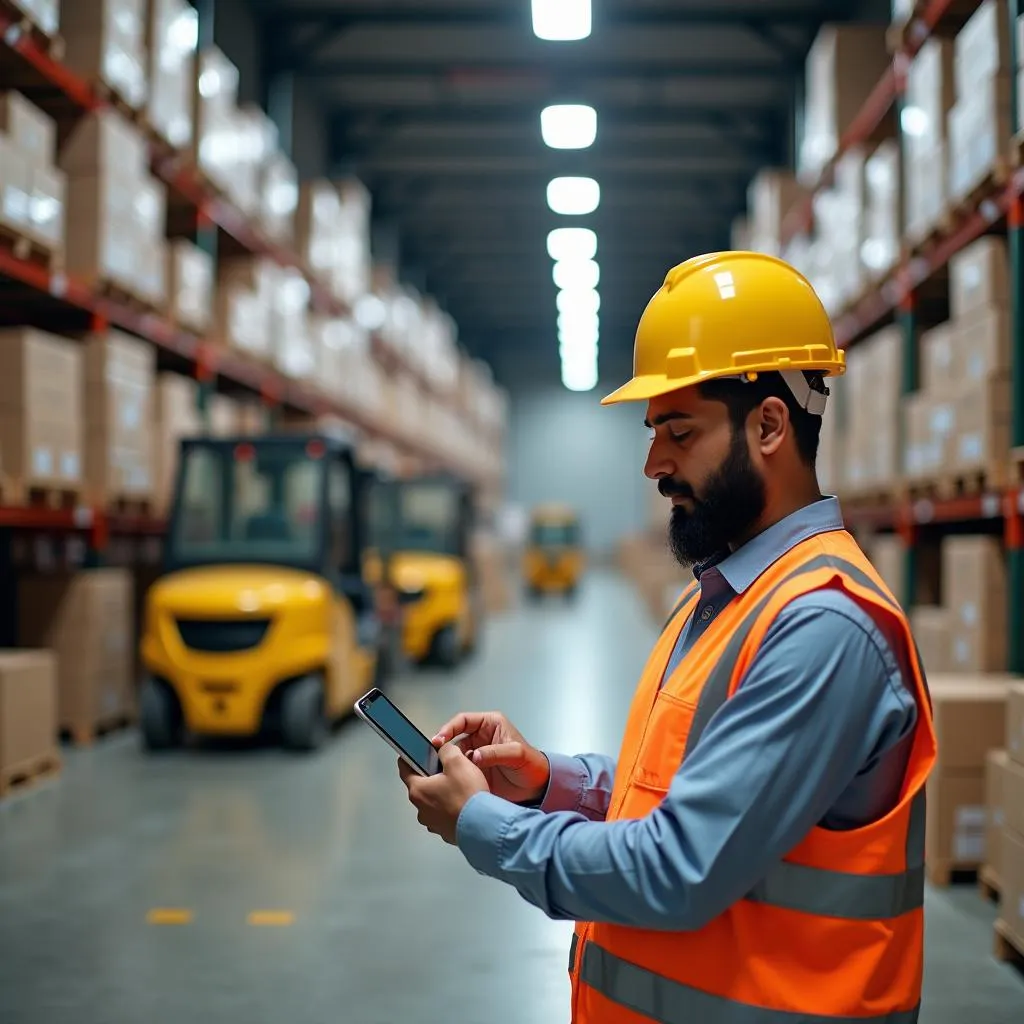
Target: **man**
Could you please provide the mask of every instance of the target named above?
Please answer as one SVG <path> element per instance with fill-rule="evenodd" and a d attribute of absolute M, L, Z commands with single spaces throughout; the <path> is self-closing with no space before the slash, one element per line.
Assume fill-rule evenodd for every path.
<path fill-rule="evenodd" d="M 673 503 L 670 534 L 672 552 L 695 572 L 641 675 L 617 761 L 598 755 L 567 757 L 535 750 L 499 713 L 458 715 L 438 732 L 444 773 L 426 780 L 401 771 L 422 824 L 458 847 L 476 870 L 508 883 L 551 917 L 577 921 L 570 959 L 576 1024 L 799 1024 L 862 1021 L 908 1024 L 917 1020 L 922 978 L 924 784 L 937 753 L 927 688 L 904 612 L 845 529 L 836 499 L 821 496 L 813 468 L 828 391 L 823 379 L 845 371 L 825 311 L 807 281 L 782 261 L 755 253 L 729 252 L 698 257 L 673 269 L 644 312 L 636 334 L 633 379 L 603 401 L 645 401 L 652 442 L 644 471 Z M 462 748 L 444 742 L 461 732 L 471 733 Z"/>

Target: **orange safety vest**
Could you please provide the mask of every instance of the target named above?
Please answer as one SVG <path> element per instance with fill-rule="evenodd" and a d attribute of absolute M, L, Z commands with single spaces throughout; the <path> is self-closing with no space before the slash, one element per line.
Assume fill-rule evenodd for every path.
<path fill-rule="evenodd" d="M 638 819 L 655 811 L 713 714 L 737 690 L 770 625 L 785 605 L 802 594 L 825 588 L 841 588 L 876 616 L 887 616 L 905 641 L 919 716 L 898 806 L 878 821 L 847 832 L 816 827 L 759 881 L 752 891 L 697 931 L 673 932 L 599 923 L 576 923 L 570 955 L 573 1024 L 913 1024 L 918 1018 L 923 968 L 925 782 L 937 754 L 927 684 L 905 614 L 849 533 L 840 529 L 816 535 L 795 545 L 720 613 L 661 688 L 661 681 L 680 631 L 697 603 L 700 585 L 692 584 L 684 593 L 645 667 L 627 720 L 607 820 Z"/>

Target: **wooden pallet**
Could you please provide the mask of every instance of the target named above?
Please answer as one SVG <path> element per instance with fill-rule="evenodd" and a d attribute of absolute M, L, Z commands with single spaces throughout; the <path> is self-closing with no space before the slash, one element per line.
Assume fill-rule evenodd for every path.
<path fill-rule="evenodd" d="M 62 62 L 65 55 L 65 46 L 63 38 L 59 33 L 49 35 L 18 7 L 9 0 L 0 0 L 0 9 L 15 19 L 16 29 L 19 34 L 30 36 L 35 44 L 41 49 L 53 60 L 57 62 Z M 9 31 L 7 40 L 10 45 L 16 42 L 16 38 L 12 38 Z"/>
<path fill-rule="evenodd" d="M 993 868 L 989 866 L 984 866 L 979 870 L 978 881 L 979 889 L 984 899 L 997 905 L 999 905 L 1002 885 L 1001 882 Z"/>
<path fill-rule="evenodd" d="M 967 193 L 948 202 L 946 209 L 955 227 L 974 214 L 985 201 L 991 198 L 1006 185 L 1012 174 L 1012 161 L 1009 157 L 998 156 L 994 163 L 976 182 Z"/>
<path fill-rule="evenodd" d="M 945 500 L 961 497 L 976 497 L 1001 491 L 1007 484 L 1007 472 L 1005 467 L 997 464 L 987 469 L 980 469 L 946 474 L 929 480 L 909 482 L 905 485 L 905 496 L 911 500 Z"/>
<path fill-rule="evenodd" d="M 61 737 L 76 746 L 90 746 L 98 739 L 110 734 L 127 728 L 133 724 L 133 716 L 123 712 L 116 715 L 108 716 L 90 724 L 77 724 L 70 727 L 66 727 L 61 730 Z"/>
<path fill-rule="evenodd" d="M 978 878 L 980 865 L 976 863 L 945 861 L 938 861 L 926 864 L 926 874 L 929 882 L 935 887 L 944 888 L 959 884 L 976 884 Z"/>
<path fill-rule="evenodd" d="M 27 789 L 39 783 L 59 777 L 62 763 L 58 753 L 47 753 L 0 770 L 0 799 L 12 792 Z"/>
<path fill-rule="evenodd" d="M 160 311 L 158 303 L 152 300 L 142 297 L 131 291 L 122 284 L 103 278 L 96 278 L 86 281 L 95 293 L 115 304 L 127 307 L 140 314 L 148 314 Z"/>
<path fill-rule="evenodd" d="M 993 954 L 997 960 L 1014 965 L 1020 972 L 1024 973 L 1024 945 L 1013 933 L 1007 923 L 1000 918 L 995 921 L 993 939 Z"/>
<path fill-rule="evenodd" d="M 108 498 L 106 504 L 106 509 L 109 514 L 121 516 L 143 518 L 154 518 L 156 514 L 156 506 L 153 498 L 119 497 Z"/>
<path fill-rule="evenodd" d="M 79 505 L 81 493 L 80 488 L 66 483 L 57 484 L 36 482 L 4 476 L 0 478 L 0 502 L 9 507 L 26 507 L 59 510 L 74 508 Z"/>

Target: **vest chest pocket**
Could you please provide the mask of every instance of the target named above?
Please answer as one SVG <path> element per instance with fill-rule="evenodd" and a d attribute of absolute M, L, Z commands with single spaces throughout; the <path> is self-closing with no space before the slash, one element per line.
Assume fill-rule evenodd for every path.
<path fill-rule="evenodd" d="M 662 690 L 658 695 L 650 714 L 632 777 L 633 785 L 662 796 L 667 792 L 675 775 L 682 763 L 687 740 L 696 710 L 696 704 Z"/>

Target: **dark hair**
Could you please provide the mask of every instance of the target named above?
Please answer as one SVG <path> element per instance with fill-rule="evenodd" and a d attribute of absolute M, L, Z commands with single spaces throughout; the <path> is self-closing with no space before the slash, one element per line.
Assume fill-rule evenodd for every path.
<path fill-rule="evenodd" d="M 798 405 L 792 391 L 778 372 L 761 372 L 755 381 L 749 382 L 732 379 L 714 379 L 698 384 L 698 393 L 706 400 L 723 402 L 727 407 L 734 428 L 743 428 L 749 413 L 769 397 L 775 397 L 784 401 L 788 409 L 798 452 L 803 462 L 811 468 L 815 465 L 819 443 L 822 417 L 809 413 Z M 805 376 L 813 390 L 824 392 L 824 383 L 821 375 L 805 372 Z"/>

